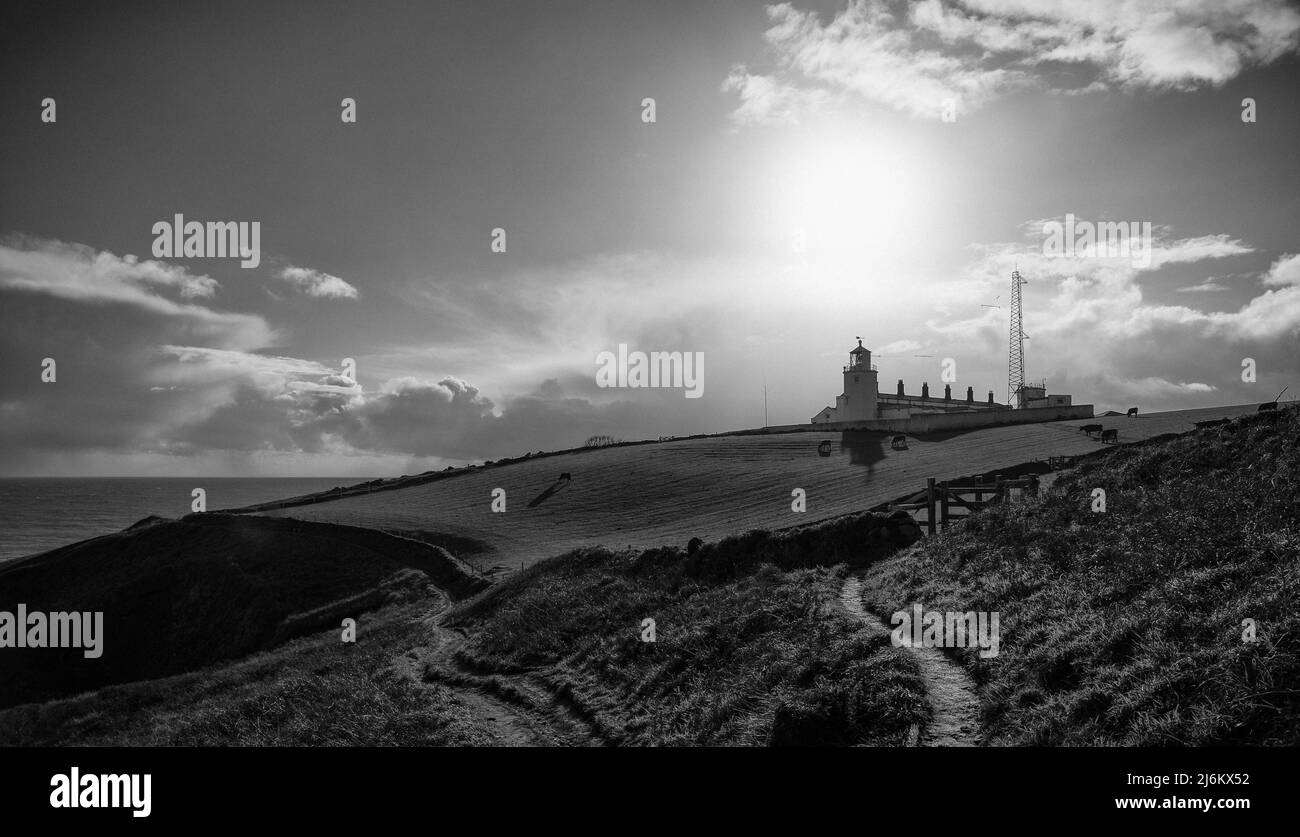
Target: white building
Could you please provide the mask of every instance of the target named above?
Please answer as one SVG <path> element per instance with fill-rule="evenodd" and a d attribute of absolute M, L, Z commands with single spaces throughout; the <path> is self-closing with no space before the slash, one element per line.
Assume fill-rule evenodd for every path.
<path fill-rule="evenodd" d="M 1047 394 L 1045 383 L 1039 384 L 1025 384 L 1016 392 L 1016 405 L 1018 409 L 1049 407 L 1072 406 L 1072 395 Z"/>
<path fill-rule="evenodd" d="M 825 408 L 811 419 L 812 423 L 871 420 L 877 418 L 878 371 L 871 361 L 870 351 L 863 347 L 861 338 L 858 338 L 858 346 L 849 352 L 849 364 L 843 367 L 843 393 L 837 397 L 835 406 Z"/>

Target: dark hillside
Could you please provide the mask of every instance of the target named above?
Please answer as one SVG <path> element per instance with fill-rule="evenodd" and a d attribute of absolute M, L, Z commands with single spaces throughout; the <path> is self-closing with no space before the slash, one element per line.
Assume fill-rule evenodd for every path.
<path fill-rule="evenodd" d="M 864 588 L 868 606 L 885 615 L 919 601 L 926 609 L 1000 611 L 1002 644 L 1000 656 L 982 660 L 965 650 L 961 658 L 982 685 L 985 719 L 992 743 L 1161 745 L 1300 744 L 1300 409 L 1240 417 L 1222 427 L 1116 449 L 1062 476 L 1038 504 L 996 507 L 878 567 Z M 1093 512 L 1094 488 L 1105 491 L 1105 512 Z M 1254 620 L 1256 641 L 1245 639 L 1244 620 Z"/>

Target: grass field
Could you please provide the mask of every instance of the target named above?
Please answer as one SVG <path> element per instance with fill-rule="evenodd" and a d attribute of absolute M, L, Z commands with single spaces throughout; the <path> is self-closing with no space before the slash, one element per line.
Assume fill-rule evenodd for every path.
<path fill-rule="evenodd" d="M 1255 405 L 1145 415 L 1001 427 L 909 439 L 908 451 L 891 451 L 887 434 L 794 433 L 711 437 L 577 452 L 471 470 L 389 491 L 263 512 L 272 515 L 376 528 L 416 536 L 423 530 L 458 536 L 476 544 L 478 552 L 457 554 L 484 570 L 498 565 L 511 570 L 580 547 L 648 549 L 668 544 L 684 545 L 692 536 L 712 540 L 754 529 L 774 529 L 846 515 L 921 489 L 927 477 L 949 478 L 1054 456 L 1086 454 L 1104 447 L 1078 431 L 1080 425 L 1097 422 L 1119 429 L 1122 443 L 1191 430 L 1193 421 L 1254 412 Z M 562 471 L 573 475 L 570 484 L 533 509 L 527 504 L 552 486 Z M 491 512 L 492 490 L 498 486 L 507 492 L 507 512 Z M 791 491 L 799 487 L 807 493 L 807 512 L 791 511 Z M 835 452 L 829 457 L 818 457 L 817 448 L 822 439 L 832 439 Z"/>

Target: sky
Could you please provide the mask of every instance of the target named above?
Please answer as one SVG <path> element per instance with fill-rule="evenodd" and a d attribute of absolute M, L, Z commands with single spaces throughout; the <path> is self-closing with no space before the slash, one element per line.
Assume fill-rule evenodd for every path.
<path fill-rule="evenodd" d="M 873 352 L 883 391 L 940 389 L 942 361 L 954 361 L 954 392 L 1006 401 L 1010 271 L 1023 274 L 1026 376 L 1098 409 L 1163 410 L 1272 400 L 1285 385 L 1300 396 L 1300 10 L 1276 0 L 806 2 L 638 2 L 4 4 L 0 40 L 0 475 L 383 476 L 579 445 L 593 434 L 635 439 L 760 427 L 772 425 L 806 422 L 842 392 L 841 368 L 859 337 Z M 703 390 L 599 387 L 596 357 L 623 344 L 630 350 L 703 353 Z M 155 223 L 185 220 L 260 223 L 260 262 L 156 253 Z M 1144 250 L 1047 252 L 1045 228 L 1068 221 L 1137 223 Z M 355 122 L 342 120 L 343 99 L 355 101 Z"/>

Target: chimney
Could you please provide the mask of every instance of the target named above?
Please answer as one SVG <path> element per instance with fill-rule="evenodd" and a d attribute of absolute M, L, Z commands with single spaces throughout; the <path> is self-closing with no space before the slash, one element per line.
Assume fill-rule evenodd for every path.
<path fill-rule="evenodd" d="M 905 396 L 904 387 L 904 383 L 902 379 L 899 379 L 897 386 L 897 394 L 900 398 Z"/>
<path fill-rule="evenodd" d="M 945 384 L 945 388 L 944 401 L 951 401 L 951 388 L 949 384 Z"/>
<path fill-rule="evenodd" d="M 973 387 L 968 386 L 966 398 L 967 403 L 973 403 Z"/>
<path fill-rule="evenodd" d="M 993 391 L 989 391 L 988 396 L 988 406 L 994 406 L 994 396 Z"/>
<path fill-rule="evenodd" d="M 921 395 L 921 399 L 925 400 L 929 398 L 928 382 L 924 382 L 922 386 Z"/>

